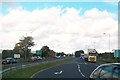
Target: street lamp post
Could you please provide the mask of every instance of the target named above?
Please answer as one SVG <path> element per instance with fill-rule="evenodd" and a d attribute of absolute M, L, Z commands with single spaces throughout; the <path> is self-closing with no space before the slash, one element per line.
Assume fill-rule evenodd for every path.
<path fill-rule="evenodd" d="M 108 33 L 103 33 L 104 35 L 107 34 L 109 35 L 109 52 L 110 50 L 110 34 Z"/>
<path fill-rule="evenodd" d="M 95 41 L 92 42 L 91 40 L 91 44 L 93 47 L 94 50 L 95 48 Z"/>
<path fill-rule="evenodd" d="M 94 50 L 95 48 L 95 41 L 93 42 L 94 44 Z"/>

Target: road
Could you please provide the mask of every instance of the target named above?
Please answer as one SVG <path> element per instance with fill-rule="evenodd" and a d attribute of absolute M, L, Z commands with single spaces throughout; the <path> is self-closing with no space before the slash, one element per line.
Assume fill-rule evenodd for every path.
<path fill-rule="evenodd" d="M 82 59 L 78 58 L 73 58 L 75 59 L 71 61 L 63 64 L 61 65 L 56 66 L 45 70 L 39 72 L 33 75 L 32 78 L 88 78 L 93 70 L 102 63 L 93 63 L 87 62 Z"/>

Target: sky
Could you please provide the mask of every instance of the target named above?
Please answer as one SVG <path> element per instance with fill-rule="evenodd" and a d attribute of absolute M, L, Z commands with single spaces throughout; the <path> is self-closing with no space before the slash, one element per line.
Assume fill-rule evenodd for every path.
<path fill-rule="evenodd" d="M 40 1 L 34 2 L 5 2 L 1 2 L 0 13 L 0 38 L 1 36 L 0 43 L 0 48 L 3 49 L 13 49 L 15 45 L 19 40 L 23 36 L 32 36 L 36 45 L 30 49 L 34 50 L 40 50 L 42 46 L 46 46 L 47 45 L 50 49 L 55 51 L 58 52 L 73 53 L 78 50 L 82 50 L 86 51 L 88 48 L 91 49 L 95 48 L 99 52 L 105 52 L 109 50 L 111 51 L 118 48 L 118 4 L 117 0 L 113 2 L 113 0 L 102 0 L 99 2 L 78 2 L 73 1 L 71 2 L 58 2 L 53 1 L 43 2 L 38 2 Z"/>

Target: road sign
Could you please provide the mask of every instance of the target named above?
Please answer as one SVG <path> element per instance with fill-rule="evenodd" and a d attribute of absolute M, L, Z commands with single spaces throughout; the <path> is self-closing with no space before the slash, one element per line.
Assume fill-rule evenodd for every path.
<path fill-rule="evenodd" d="M 20 54 L 14 54 L 14 58 L 20 58 Z"/>
<path fill-rule="evenodd" d="M 114 50 L 114 57 L 116 58 L 120 58 L 120 50 Z"/>
<path fill-rule="evenodd" d="M 42 55 L 42 51 L 40 50 L 36 50 L 36 55 L 42 56 L 40 55 Z"/>

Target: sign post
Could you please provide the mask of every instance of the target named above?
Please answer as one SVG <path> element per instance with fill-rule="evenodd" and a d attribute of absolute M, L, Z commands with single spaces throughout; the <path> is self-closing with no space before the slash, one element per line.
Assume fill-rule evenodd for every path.
<path fill-rule="evenodd" d="M 116 58 L 120 58 L 120 50 L 114 50 L 114 57 Z"/>
<path fill-rule="evenodd" d="M 14 58 L 20 58 L 20 54 L 14 54 Z"/>
<path fill-rule="evenodd" d="M 36 55 L 41 56 L 42 55 L 42 51 L 40 50 L 36 50 Z"/>

